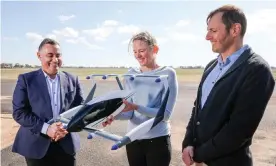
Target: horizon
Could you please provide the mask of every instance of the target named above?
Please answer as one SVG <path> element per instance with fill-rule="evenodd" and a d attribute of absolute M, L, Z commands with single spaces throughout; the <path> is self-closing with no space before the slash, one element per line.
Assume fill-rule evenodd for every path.
<path fill-rule="evenodd" d="M 1 40 L 2 46 L 1 59 L 1 63 L 15 63 L 35 65 L 41 65 L 36 56 L 36 52 L 39 44 L 44 37 L 49 37 L 57 40 L 61 46 L 63 57 L 63 63 L 67 66 L 100 67 L 117 66 L 124 66 L 129 67 L 138 65 L 132 54 L 128 52 L 128 42 L 133 33 L 143 30 L 147 30 L 156 37 L 160 50 L 157 56 L 157 62 L 161 65 L 176 67 L 183 66 L 204 66 L 211 60 L 215 58 L 218 54 L 212 52 L 210 43 L 205 40 L 206 30 L 206 24 L 205 20 L 209 12 L 225 4 L 233 4 L 238 6 L 245 12 L 248 22 L 247 30 L 243 44 L 248 44 L 256 53 L 260 55 L 272 66 L 276 66 L 276 59 L 274 55 L 276 54 L 276 33 L 272 31 L 276 28 L 276 21 L 273 17 L 276 12 L 276 2 L 239 2 L 235 1 L 207 2 L 193 2 L 183 1 L 171 2 L 161 1 L 157 3 L 153 1 L 148 2 L 142 1 L 138 2 L 124 1 L 117 2 L 113 1 L 106 2 L 88 1 L 84 1 L 78 2 L 74 1 L 58 2 L 51 1 L 45 2 L 15 2 L 3 1 L 1 4 L 2 17 L 1 21 L 2 25 Z"/>

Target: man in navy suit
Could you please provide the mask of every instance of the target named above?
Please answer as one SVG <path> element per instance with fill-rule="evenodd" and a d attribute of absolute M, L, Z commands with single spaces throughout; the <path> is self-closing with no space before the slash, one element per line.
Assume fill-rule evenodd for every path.
<path fill-rule="evenodd" d="M 68 133 L 63 127 L 61 123 L 55 123 L 51 125 L 47 124 L 46 122 L 71 108 L 82 104 L 83 100 L 82 92 L 78 78 L 66 72 L 59 71 L 59 69 L 62 64 L 62 57 L 59 43 L 52 39 L 46 38 L 40 44 L 37 55 L 41 63 L 42 68 L 28 73 L 20 74 L 14 91 L 12 105 L 13 103 L 13 118 L 20 126 L 13 145 L 12 151 L 25 157 L 28 166 L 61 165 L 72 166 L 76 164 L 75 159 L 76 152 L 79 148 L 79 136 L 75 133 Z"/>

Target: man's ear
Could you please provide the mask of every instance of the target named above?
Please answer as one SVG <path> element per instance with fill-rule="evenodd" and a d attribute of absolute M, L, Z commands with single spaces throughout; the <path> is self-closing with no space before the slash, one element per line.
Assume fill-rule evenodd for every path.
<path fill-rule="evenodd" d="M 159 50 L 159 47 L 156 45 L 154 45 L 153 49 L 153 53 L 157 54 Z"/>
<path fill-rule="evenodd" d="M 233 24 L 232 31 L 233 36 L 235 36 L 235 37 L 239 35 L 241 32 L 241 24 L 237 23 L 235 24 Z"/>
<path fill-rule="evenodd" d="M 39 52 L 37 52 L 37 55 L 38 59 L 41 59 L 41 56 Z"/>

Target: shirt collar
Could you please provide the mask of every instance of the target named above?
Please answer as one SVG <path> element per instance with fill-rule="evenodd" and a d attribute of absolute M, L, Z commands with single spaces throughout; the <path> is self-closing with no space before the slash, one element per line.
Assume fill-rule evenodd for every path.
<path fill-rule="evenodd" d="M 247 49 L 250 47 L 247 45 L 245 45 L 238 50 L 226 58 L 226 60 L 224 63 L 220 55 L 218 55 L 218 63 L 220 67 L 223 67 L 231 63 L 232 61 L 232 63 L 237 60 L 242 53 Z"/>
<path fill-rule="evenodd" d="M 45 78 L 47 78 L 51 80 L 55 80 L 59 77 L 59 72 L 57 73 L 54 79 L 53 79 L 50 77 L 49 76 L 49 75 L 42 70 L 44 74 Z"/>

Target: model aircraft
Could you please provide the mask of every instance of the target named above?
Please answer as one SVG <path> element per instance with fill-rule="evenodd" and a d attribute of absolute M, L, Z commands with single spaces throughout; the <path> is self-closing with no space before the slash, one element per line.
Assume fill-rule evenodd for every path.
<path fill-rule="evenodd" d="M 115 143 L 110 150 L 115 150 L 122 147 L 135 140 L 140 138 L 138 137 L 149 131 L 159 123 L 163 120 L 167 102 L 169 94 L 169 89 L 167 85 L 167 90 L 162 102 L 162 104 L 158 112 L 156 117 L 152 118 L 141 124 L 134 129 L 130 131 L 123 136 L 116 135 L 95 127 L 102 123 L 100 122 L 106 121 L 109 116 L 113 116 L 114 117 L 120 113 L 124 109 L 125 105 L 122 101 L 131 97 L 135 93 L 135 89 L 133 90 L 124 90 L 121 83 L 119 78 L 120 76 L 127 77 L 132 81 L 134 81 L 136 77 L 144 77 L 155 78 L 155 82 L 158 83 L 167 78 L 167 75 L 162 75 L 158 76 L 152 75 L 153 76 L 133 75 L 122 75 L 110 74 L 106 75 L 97 74 L 86 77 L 89 79 L 96 77 L 101 76 L 104 80 L 110 77 L 115 77 L 120 88 L 120 90 L 115 90 L 103 95 L 97 97 L 93 97 L 96 89 L 96 82 L 94 85 L 83 104 L 73 108 L 61 114 L 58 118 L 52 119 L 47 123 L 51 124 L 58 121 L 63 123 L 65 129 L 69 132 L 75 132 L 88 131 L 88 139 L 92 139 L 96 135 L 115 142 Z M 168 83 L 164 80 L 165 85 Z"/>

